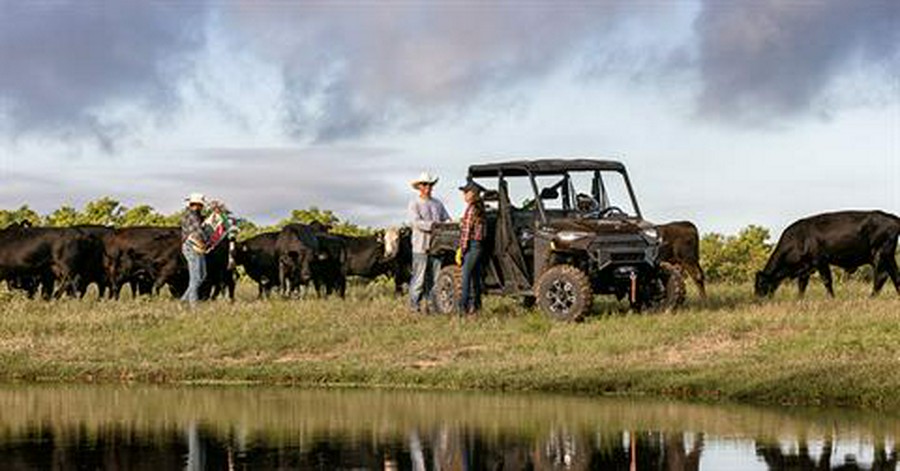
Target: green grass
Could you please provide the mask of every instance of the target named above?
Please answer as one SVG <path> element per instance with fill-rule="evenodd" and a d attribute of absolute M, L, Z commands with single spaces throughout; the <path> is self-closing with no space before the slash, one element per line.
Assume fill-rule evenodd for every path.
<path fill-rule="evenodd" d="M 843 284 L 835 301 L 825 297 L 820 286 L 813 286 L 805 300 L 796 300 L 794 288 L 783 289 L 775 299 L 760 302 L 752 298 L 749 286 L 712 285 L 706 302 L 691 296 L 686 307 L 674 313 L 640 314 L 626 313 L 622 305 L 598 299 L 596 314 L 581 324 L 558 323 L 519 307 L 512 299 L 488 298 L 483 315 L 466 319 L 416 315 L 406 311 L 404 300 L 387 297 L 379 286 L 353 289 L 347 300 L 325 299 L 254 301 L 255 288 L 242 285 L 237 303 L 214 301 L 192 311 L 169 299 L 108 301 L 31 301 L 0 291 L 0 381 L 124 382 L 254 382 L 271 384 L 340 385 L 441 389 L 501 390 L 661 395 L 706 400 L 733 400 L 752 403 L 859 406 L 894 409 L 900 405 L 900 300 L 892 289 L 871 300 L 867 285 Z"/>

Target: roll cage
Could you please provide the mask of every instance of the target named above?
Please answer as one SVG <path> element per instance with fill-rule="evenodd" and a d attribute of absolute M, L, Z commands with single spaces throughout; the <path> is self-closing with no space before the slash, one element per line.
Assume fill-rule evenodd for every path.
<path fill-rule="evenodd" d="M 498 188 L 506 185 L 505 177 L 528 177 L 534 197 L 534 203 L 542 225 L 548 222 L 548 212 L 543 200 L 561 197 L 563 211 L 575 211 L 577 207 L 576 197 L 578 196 L 570 175 L 575 172 L 592 172 L 590 198 L 598 203 L 601 209 L 608 208 L 611 204 L 603 176 L 604 172 L 613 172 L 621 175 L 631 204 L 637 218 L 643 218 L 624 164 L 616 161 L 588 159 L 541 159 L 525 161 L 512 161 L 470 166 L 467 180 L 472 182 L 476 179 L 499 178 Z M 544 176 L 560 176 L 560 180 L 554 184 L 542 187 L 538 186 L 537 177 Z"/>

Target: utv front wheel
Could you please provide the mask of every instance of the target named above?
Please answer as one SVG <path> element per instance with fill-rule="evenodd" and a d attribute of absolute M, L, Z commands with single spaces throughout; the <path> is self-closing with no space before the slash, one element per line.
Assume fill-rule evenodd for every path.
<path fill-rule="evenodd" d="M 435 308 L 439 314 L 452 314 L 456 309 L 458 299 L 461 293 L 461 275 L 460 268 L 454 265 L 450 265 L 441 269 L 437 277 L 434 288 Z"/>
<path fill-rule="evenodd" d="M 537 281 L 535 290 L 538 304 L 543 311 L 555 319 L 566 321 L 580 321 L 590 310 L 593 299 L 593 295 L 589 279 L 581 270 L 569 265 L 557 265 L 544 272 Z"/>
<path fill-rule="evenodd" d="M 668 311 L 679 307 L 684 304 L 686 296 L 686 291 L 685 280 L 681 270 L 676 266 L 667 262 L 661 262 L 660 267 L 665 288 L 665 296 L 663 301 L 659 307 L 663 310 Z"/>
<path fill-rule="evenodd" d="M 684 303 L 686 295 L 685 281 L 681 271 L 675 265 L 665 262 L 661 262 L 656 276 L 643 286 L 639 292 L 637 302 L 632 304 L 632 308 L 638 311 L 646 310 L 667 312 L 679 307 Z"/>

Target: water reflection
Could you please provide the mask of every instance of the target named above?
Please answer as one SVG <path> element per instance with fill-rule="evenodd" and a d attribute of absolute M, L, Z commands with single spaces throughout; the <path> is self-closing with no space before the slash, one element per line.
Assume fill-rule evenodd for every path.
<path fill-rule="evenodd" d="M 0 387 L 0 469 L 190 469 L 311 469 L 458 470 L 543 469 L 578 470 L 689 470 L 714 469 L 807 470 L 898 470 L 897 416 L 843 411 L 807 411 L 762 409 L 617 399 L 417 393 L 377 391 L 317 391 L 248 388 L 206 389 L 59 387 Z"/>

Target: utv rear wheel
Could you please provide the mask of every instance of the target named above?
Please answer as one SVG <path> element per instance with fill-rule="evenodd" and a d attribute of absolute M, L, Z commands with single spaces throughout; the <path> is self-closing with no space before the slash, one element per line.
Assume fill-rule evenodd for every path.
<path fill-rule="evenodd" d="M 461 272 L 459 267 L 455 265 L 449 265 L 441 269 L 437 277 L 434 288 L 435 308 L 439 314 L 451 314 L 456 311 L 457 301 L 461 293 Z"/>
<path fill-rule="evenodd" d="M 535 288 L 538 304 L 543 311 L 555 319 L 566 321 L 580 321 L 590 310 L 593 299 L 593 295 L 589 279 L 581 270 L 569 265 L 557 265 L 544 272 L 538 280 Z"/>

